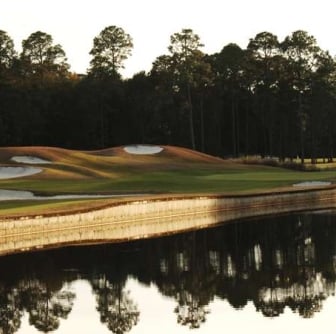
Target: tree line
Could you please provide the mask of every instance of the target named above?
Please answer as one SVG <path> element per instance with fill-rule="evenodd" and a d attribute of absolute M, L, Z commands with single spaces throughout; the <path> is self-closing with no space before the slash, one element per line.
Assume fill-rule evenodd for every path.
<path fill-rule="evenodd" d="M 133 46 L 132 37 L 119 27 L 109 25 L 94 38 L 90 53 L 92 59 L 86 74 L 72 73 L 62 46 L 54 43 L 51 35 L 37 30 L 22 42 L 22 50 L 19 55 L 14 48 L 13 39 L 4 31 L 0 31 L 0 146 L 43 145 L 82 149 L 94 149 L 136 143 L 179 145 L 223 157 L 234 157 L 252 155 L 275 156 L 282 160 L 300 157 L 301 161 L 309 157 L 314 164 L 319 157 L 332 161 L 336 144 L 334 138 L 336 131 L 336 74 L 335 59 L 326 51 L 319 47 L 315 38 L 304 31 L 297 30 L 280 42 L 277 36 L 269 32 L 262 32 L 251 38 L 245 50 L 231 42 L 216 54 L 205 54 L 202 50 L 203 45 L 199 36 L 190 29 L 184 29 L 172 35 L 165 55 L 157 56 L 150 71 L 137 73 L 132 78 L 124 79 L 119 74 L 124 62 L 131 54 Z"/>

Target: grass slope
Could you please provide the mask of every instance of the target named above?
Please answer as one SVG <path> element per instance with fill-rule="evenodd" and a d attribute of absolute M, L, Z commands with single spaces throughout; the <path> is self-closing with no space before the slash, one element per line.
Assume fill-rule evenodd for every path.
<path fill-rule="evenodd" d="M 0 189 L 7 189 L 30 190 L 36 192 L 48 194 L 71 193 L 100 193 L 105 194 L 128 193 L 242 193 L 273 189 L 291 186 L 296 182 L 318 180 L 335 181 L 335 174 L 333 170 L 314 172 L 302 172 L 266 166 L 240 164 L 183 148 L 164 146 L 164 151 L 154 155 L 135 155 L 129 154 L 121 147 L 87 152 L 45 147 L 28 147 L 0 148 L 0 166 L 12 166 L 21 165 L 10 160 L 12 156 L 28 155 L 50 160 L 53 164 L 41 165 L 43 172 L 32 176 L 14 179 L 0 180 Z M 21 202 L 13 201 L 0 203 L 0 215 L 10 215 L 20 212 L 20 214 L 32 211 L 37 213 L 61 210 L 67 210 L 72 207 L 99 205 L 103 200 L 57 201 L 43 203 Z"/>

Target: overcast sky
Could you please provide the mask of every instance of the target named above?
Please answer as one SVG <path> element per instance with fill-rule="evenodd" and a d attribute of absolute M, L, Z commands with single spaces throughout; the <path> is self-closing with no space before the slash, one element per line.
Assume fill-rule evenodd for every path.
<path fill-rule="evenodd" d="M 245 48 L 250 38 L 263 31 L 268 31 L 277 35 L 280 40 L 294 31 L 299 29 L 307 31 L 316 38 L 320 47 L 330 51 L 333 57 L 336 53 L 336 0 L 331 0 L 142 0 L 0 0 L 0 30 L 6 31 L 14 40 L 17 51 L 21 50 L 21 41 L 37 30 L 51 34 L 55 43 L 61 44 L 66 53 L 72 71 L 84 74 L 89 66 L 90 59 L 89 52 L 92 47 L 93 39 L 106 27 L 112 25 L 121 27 L 133 38 L 134 48 L 131 56 L 125 63 L 124 77 L 129 77 L 142 70 L 148 71 L 156 57 L 167 53 L 167 48 L 170 42 L 170 36 L 184 28 L 190 28 L 199 35 L 204 45 L 203 51 L 211 54 L 219 51 L 227 44 L 233 42 Z"/>

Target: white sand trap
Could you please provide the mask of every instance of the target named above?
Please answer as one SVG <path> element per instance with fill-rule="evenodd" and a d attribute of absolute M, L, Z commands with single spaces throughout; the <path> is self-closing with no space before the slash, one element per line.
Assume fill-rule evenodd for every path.
<path fill-rule="evenodd" d="M 129 194 L 111 195 L 77 194 L 62 195 L 46 196 L 38 196 L 33 193 L 29 191 L 11 190 L 0 189 L 0 201 L 13 200 L 39 200 L 62 199 L 79 199 L 102 198 L 122 197 L 135 196 L 141 196 L 141 194 Z"/>
<path fill-rule="evenodd" d="M 298 184 L 293 184 L 294 187 L 307 187 L 326 186 L 331 185 L 331 182 L 321 181 L 305 181 L 307 182 L 296 183 Z"/>
<path fill-rule="evenodd" d="M 13 156 L 11 159 L 12 161 L 20 163 L 31 164 L 50 164 L 51 162 L 51 161 L 43 159 L 38 157 L 30 156 Z"/>
<path fill-rule="evenodd" d="M 0 167 L 0 179 L 8 179 L 21 177 L 33 175 L 42 172 L 42 168 L 30 167 L 23 166 L 21 167 Z"/>
<path fill-rule="evenodd" d="M 33 193 L 32 193 L 28 191 L 22 191 L 10 190 L 6 190 L 0 189 L 0 201 L 11 200 L 21 199 L 22 200 L 27 199 L 25 200 L 31 199 L 34 197 Z"/>
<path fill-rule="evenodd" d="M 153 145 L 132 145 L 128 146 L 125 146 L 124 149 L 126 152 L 130 154 L 147 155 L 160 153 L 163 149 L 162 147 Z"/>

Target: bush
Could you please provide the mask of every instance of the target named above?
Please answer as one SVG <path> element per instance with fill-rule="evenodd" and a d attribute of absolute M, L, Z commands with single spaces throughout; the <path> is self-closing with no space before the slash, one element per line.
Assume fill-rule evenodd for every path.
<path fill-rule="evenodd" d="M 274 167 L 278 167 L 301 171 L 320 171 L 320 169 L 315 165 L 308 164 L 303 164 L 293 161 L 280 161 L 278 158 L 274 157 L 269 157 L 263 158 L 256 156 L 252 157 L 243 158 L 240 162 L 247 164 L 253 164 L 264 165 Z"/>

